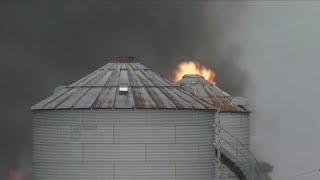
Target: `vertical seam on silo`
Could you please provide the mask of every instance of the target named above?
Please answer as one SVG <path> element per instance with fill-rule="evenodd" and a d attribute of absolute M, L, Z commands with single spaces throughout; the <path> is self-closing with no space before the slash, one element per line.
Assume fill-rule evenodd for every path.
<path fill-rule="evenodd" d="M 146 114 L 146 110 L 144 110 L 144 114 L 145 124 L 145 128 L 147 125 L 147 121 Z"/>
<path fill-rule="evenodd" d="M 84 144 L 82 142 L 82 164 L 84 164 Z"/>
<path fill-rule="evenodd" d="M 115 175 L 114 170 L 115 166 L 114 165 L 114 161 L 112 161 L 113 167 L 113 180 L 114 180 Z"/>
<path fill-rule="evenodd" d="M 199 114 L 199 112 L 197 112 L 198 123 L 198 127 L 200 125 Z"/>
<path fill-rule="evenodd" d="M 83 118 L 83 110 L 81 110 L 81 121 L 82 127 L 84 125 Z"/>
<path fill-rule="evenodd" d="M 58 170 L 59 166 L 59 161 L 57 161 L 56 164 L 56 176 L 58 180 L 59 178 L 59 171 L 58 173 L 59 169 Z"/>
<path fill-rule="evenodd" d="M 199 149 L 200 151 L 199 145 L 198 143 L 198 161 L 200 158 L 199 159 L 200 154 Z"/>
<path fill-rule="evenodd" d="M 113 145 L 115 142 L 115 133 L 114 122 L 113 124 L 113 128 L 112 132 L 113 130 L 112 134 L 113 140 Z"/>
<path fill-rule="evenodd" d="M 174 127 L 175 131 L 174 129 L 175 132 L 174 133 L 174 142 L 176 145 L 176 124 Z"/>
<path fill-rule="evenodd" d="M 147 159 L 147 144 L 145 144 L 145 162 Z"/>
<path fill-rule="evenodd" d="M 176 160 L 175 162 L 175 180 L 176 180 Z"/>
<path fill-rule="evenodd" d="M 57 126 L 55 126 L 56 128 L 56 136 L 57 134 L 56 138 L 57 136 L 56 142 L 59 143 L 60 141 L 59 134 L 59 130 Z"/>

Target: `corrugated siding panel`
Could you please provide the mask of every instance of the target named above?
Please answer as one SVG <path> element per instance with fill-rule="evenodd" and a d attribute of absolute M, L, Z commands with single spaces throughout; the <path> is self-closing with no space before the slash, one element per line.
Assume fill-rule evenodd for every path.
<path fill-rule="evenodd" d="M 223 139 L 221 143 L 223 148 L 229 152 L 233 157 L 230 158 L 234 158 L 236 157 L 238 161 L 248 162 L 247 161 L 249 156 L 248 152 L 249 148 L 249 114 L 247 113 L 231 113 L 221 112 L 223 113 L 219 113 L 220 118 L 220 122 L 223 129 L 225 129 L 228 133 L 224 132 L 226 131 L 221 131 L 221 135 Z M 235 136 L 241 143 L 241 144 L 234 138 Z"/>
<path fill-rule="evenodd" d="M 215 167 L 213 163 L 211 162 L 194 162 L 190 163 L 177 163 L 176 166 L 176 180 L 210 180 L 214 179 L 214 171 Z"/>
<path fill-rule="evenodd" d="M 83 151 L 83 155 L 84 161 L 92 162 L 115 161 L 138 161 L 145 160 L 145 145 L 141 144 L 84 144 Z"/>
<path fill-rule="evenodd" d="M 47 163 L 35 162 L 32 167 L 38 170 L 34 172 L 33 177 L 34 180 L 80 180 L 97 179 L 101 180 L 102 179 L 113 180 L 113 162 L 95 163 L 83 163 L 81 161 L 77 162 L 55 162 Z"/>
<path fill-rule="evenodd" d="M 158 126 L 154 127 L 134 126 L 125 126 L 121 125 L 123 126 L 115 126 L 114 130 L 114 139 L 115 143 L 174 143 L 175 141 L 175 131 L 174 127 L 164 127 Z"/>
<path fill-rule="evenodd" d="M 111 162 L 106 162 L 102 163 L 83 163 L 85 164 L 79 163 L 60 163 L 59 166 L 58 170 L 59 174 L 59 180 L 86 180 L 90 179 L 99 180 L 103 179 L 104 180 L 108 180 L 106 179 L 112 180 L 113 178 L 113 163 Z"/>
<path fill-rule="evenodd" d="M 80 126 L 82 123 L 82 114 L 78 111 L 62 110 L 58 110 L 60 111 L 51 111 L 37 112 L 33 113 L 34 117 L 33 122 L 33 126 L 50 127 L 54 126 L 58 126 L 58 127 L 71 125 L 74 126 Z"/>
<path fill-rule="evenodd" d="M 36 142 L 41 144 L 42 143 L 58 143 L 58 128 L 54 126 L 34 126 L 33 129 L 33 136 Z"/>
<path fill-rule="evenodd" d="M 198 160 L 199 154 L 198 149 L 198 145 L 196 144 L 148 144 L 146 147 L 146 154 L 147 160 L 157 160 L 161 161 L 162 160 L 171 161 L 188 160 L 186 161 Z"/>
<path fill-rule="evenodd" d="M 241 141 L 241 143 L 245 145 L 248 149 L 249 147 L 249 114 L 247 113 L 219 113 L 220 117 L 220 122 L 222 127 L 231 134 Z M 227 133 L 223 131 L 221 132 L 223 137 L 230 142 L 236 143 L 233 141 L 235 141 L 234 138 L 227 134 Z"/>
<path fill-rule="evenodd" d="M 177 113 L 170 113 L 169 114 L 170 110 L 150 110 L 146 111 L 146 117 L 147 121 L 146 122 L 148 126 L 161 125 L 166 125 L 171 126 L 176 124 L 179 125 L 183 126 L 190 125 L 198 125 L 198 114 L 196 111 L 180 110 L 175 112 Z"/>
<path fill-rule="evenodd" d="M 195 143 L 193 142 L 203 143 L 212 144 L 212 139 L 214 139 L 214 131 L 213 127 L 207 126 L 177 126 L 176 129 L 176 143 Z"/>
<path fill-rule="evenodd" d="M 202 111 L 174 110 L 133 110 L 73 110 L 72 111 L 62 110 L 39 112 L 34 113 L 34 157 L 34 180 L 69 179 L 73 180 L 102 179 L 180 179 L 191 177 L 194 179 L 200 179 L 211 176 L 209 172 L 214 173 L 211 164 L 214 160 L 214 153 L 213 149 L 214 137 L 212 137 L 214 113 Z M 207 126 L 200 125 L 200 121 L 202 124 L 211 124 Z M 191 166 L 197 166 L 192 169 Z"/>
<path fill-rule="evenodd" d="M 42 160 L 34 160 L 33 163 L 33 180 L 57 180 L 58 178 L 58 162 L 52 162 L 48 163 L 41 159 Z"/>
<path fill-rule="evenodd" d="M 33 152 L 34 156 L 33 157 L 34 161 L 82 161 L 82 145 L 78 143 L 79 144 L 74 143 L 56 144 L 48 144 L 50 143 L 44 144 L 40 144 L 34 143 L 33 148 Z"/>
<path fill-rule="evenodd" d="M 58 142 L 61 143 L 73 143 L 77 142 L 82 143 L 113 143 L 113 127 L 111 126 L 103 126 L 99 125 L 101 126 L 88 126 L 80 127 L 74 126 L 70 127 L 70 126 L 63 127 L 58 129 Z"/>
<path fill-rule="evenodd" d="M 145 111 L 143 110 L 122 110 L 118 109 L 120 110 L 105 110 L 83 111 L 83 124 L 86 126 L 107 125 L 135 125 L 139 125 L 143 126 L 145 123 Z"/>
<path fill-rule="evenodd" d="M 96 127 L 89 127 L 91 126 L 86 127 L 82 127 L 81 142 L 86 143 L 113 143 L 113 127 L 111 126 L 104 126 L 100 125 Z"/>
<path fill-rule="evenodd" d="M 215 149 L 213 143 L 211 144 L 199 144 L 199 160 L 203 161 L 207 161 L 215 158 L 214 151 L 215 153 Z"/>
<path fill-rule="evenodd" d="M 175 178 L 175 165 L 173 164 L 154 162 L 116 162 L 115 165 L 115 180 L 127 180 L 135 179 L 137 180 L 144 179 L 151 180 L 149 179 L 156 180 L 164 179 L 167 180 L 174 180 Z"/>

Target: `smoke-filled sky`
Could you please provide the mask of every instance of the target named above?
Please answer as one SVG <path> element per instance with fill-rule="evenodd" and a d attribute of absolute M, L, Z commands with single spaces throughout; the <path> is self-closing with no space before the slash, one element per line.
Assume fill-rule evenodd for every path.
<path fill-rule="evenodd" d="M 138 57 L 139 61 L 159 73 L 173 80 L 173 71 L 177 64 L 185 60 L 195 59 L 216 71 L 218 86 L 230 94 L 248 97 L 254 111 L 251 127 L 251 149 L 261 159 L 269 162 L 275 166 L 273 176 L 275 180 L 303 172 L 319 168 L 320 164 L 319 122 L 316 113 L 320 107 L 318 94 L 320 87 L 318 78 L 320 66 L 320 27 L 318 20 L 320 13 L 320 2 L 282 2 L 272 1 L 268 2 L 202 1 L 123 1 L 96 0 L 92 1 L 77 0 L 53 1 L 43 0 L 38 2 L 28 1 L 0 0 L 0 75 L 1 85 L 0 94 L 1 98 L 0 145 L 0 179 L 5 179 L 10 168 L 28 172 L 31 167 L 31 123 L 32 115 L 28 107 L 52 94 L 54 88 L 59 85 L 68 85 L 108 62 L 110 58 L 116 55 L 132 55 Z"/>

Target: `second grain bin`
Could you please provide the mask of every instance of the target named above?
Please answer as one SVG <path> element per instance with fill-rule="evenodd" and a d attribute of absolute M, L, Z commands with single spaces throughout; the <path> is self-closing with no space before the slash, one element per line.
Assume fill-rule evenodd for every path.
<path fill-rule="evenodd" d="M 147 179 L 185 180 L 190 179 L 208 180 L 214 178 L 214 149 L 213 144 L 215 140 L 213 127 L 215 120 L 215 109 L 209 104 L 202 100 L 182 91 L 169 81 L 163 78 L 143 65 L 135 62 L 133 57 L 115 57 L 111 62 L 78 81 L 64 88 L 59 92 L 35 105 L 31 108 L 34 114 L 33 127 L 34 132 L 33 139 L 33 166 L 34 180 L 49 180 L 53 179 L 66 180 L 85 180 L 102 179 L 106 180 Z"/>
<path fill-rule="evenodd" d="M 183 89 L 191 94 L 204 100 L 210 103 L 220 111 L 219 115 L 220 125 L 222 129 L 221 132 L 221 137 L 222 151 L 225 155 L 229 155 L 229 159 L 235 159 L 232 161 L 244 161 L 248 158 L 249 142 L 249 120 L 250 110 L 248 110 L 244 104 L 240 104 L 235 102 L 232 97 L 216 86 L 207 81 L 203 76 L 195 74 L 188 74 L 183 76 L 181 80 L 177 82 L 177 85 Z M 223 169 L 228 171 L 228 168 L 223 168 Z M 232 177 L 227 177 L 225 178 L 229 179 Z"/>

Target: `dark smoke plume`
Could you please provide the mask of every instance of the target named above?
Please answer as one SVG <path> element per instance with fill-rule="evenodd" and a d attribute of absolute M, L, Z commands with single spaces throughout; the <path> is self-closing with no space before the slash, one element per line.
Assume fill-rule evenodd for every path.
<path fill-rule="evenodd" d="M 135 56 L 147 66 L 171 79 L 173 78 L 173 71 L 177 64 L 185 60 L 195 59 L 215 70 L 217 74 L 217 83 L 221 88 L 234 95 L 242 95 L 243 90 L 237 81 L 246 81 L 246 74 L 238 69 L 235 64 L 239 51 L 237 47 L 232 49 L 225 55 L 220 52 L 220 45 L 223 40 L 225 22 L 219 22 L 219 14 L 213 10 L 209 12 L 205 8 L 209 2 L 200 1 L 114 1 L 102 0 L 88 1 L 76 0 L 54 1 L 44 0 L 36 2 L 24 1 L 2 0 L 0 7 L 0 57 L 1 61 L 0 72 L 1 87 L 0 92 L 1 96 L 0 149 L 0 179 L 4 179 L 10 168 L 21 169 L 27 169 L 31 167 L 31 123 L 32 113 L 28 110 L 30 106 L 50 95 L 56 86 L 61 84 L 68 85 L 108 62 L 110 58 L 116 55 L 130 55 Z"/>

